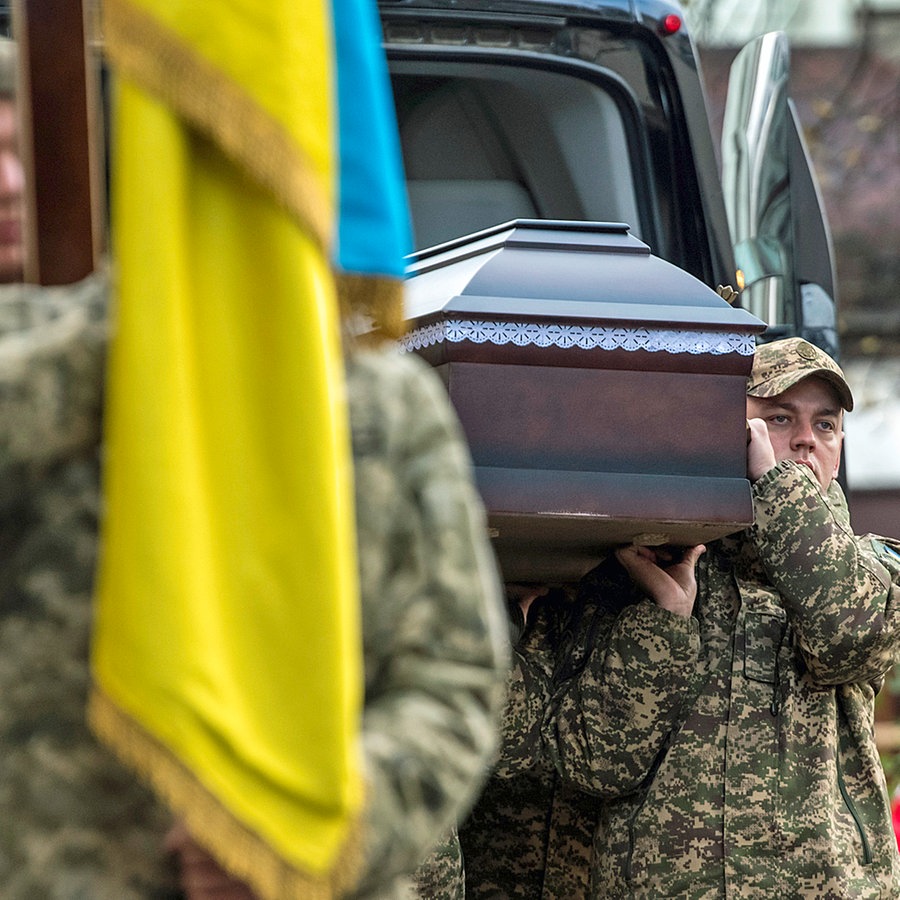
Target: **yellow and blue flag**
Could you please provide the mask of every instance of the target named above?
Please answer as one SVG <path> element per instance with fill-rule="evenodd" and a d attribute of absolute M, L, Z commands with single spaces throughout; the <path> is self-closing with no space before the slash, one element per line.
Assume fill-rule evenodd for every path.
<path fill-rule="evenodd" d="M 400 147 L 388 77 L 380 42 L 376 38 L 380 31 L 376 8 L 367 0 L 335 0 L 332 6 L 337 60 L 338 120 L 340 159 L 336 261 L 339 275 L 338 288 L 345 313 L 361 313 L 369 317 L 384 335 L 398 338 L 403 331 L 401 281 L 405 256 L 411 249 L 412 239 Z"/>
<path fill-rule="evenodd" d="M 103 0 L 103 36 L 114 80 L 111 225 L 116 284 L 104 427 L 104 511 L 92 662 L 94 682 L 89 714 L 95 732 L 146 779 L 209 850 L 264 898 L 331 897 L 353 881 L 357 821 L 364 796 L 358 749 L 363 680 L 350 455 L 342 360 L 338 281 L 390 329 L 396 328 L 402 257 L 409 248 L 409 225 L 396 130 L 374 7 L 368 0 Z"/>

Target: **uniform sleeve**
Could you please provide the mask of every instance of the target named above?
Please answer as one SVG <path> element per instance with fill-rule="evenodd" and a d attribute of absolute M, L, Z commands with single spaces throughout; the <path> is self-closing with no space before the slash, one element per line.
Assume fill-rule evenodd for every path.
<path fill-rule="evenodd" d="M 374 896 L 395 877 L 413 872 L 446 830 L 468 810 L 494 756 L 508 660 L 508 629 L 497 570 L 487 535 L 486 516 L 474 487 L 470 459 L 445 391 L 432 371 L 414 360 L 385 353 L 357 364 L 349 380 L 356 477 L 367 690 L 362 735 L 368 794 L 364 826 L 364 871 L 356 896 Z"/>
<path fill-rule="evenodd" d="M 614 615 L 599 613 L 601 620 L 593 630 L 594 644 L 584 670 L 557 689 L 543 726 L 545 750 L 562 776 L 588 792 L 609 799 L 636 789 L 650 771 L 664 741 L 680 720 L 682 701 L 696 671 L 699 652 L 699 626 L 696 619 L 676 615 L 644 599 Z"/>
<path fill-rule="evenodd" d="M 43 467 L 97 445 L 99 440 L 103 371 L 107 339 L 106 280 L 98 274 L 80 283 L 62 288 L 41 288 L 28 285 L 13 285 L 0 292 L 0 480 L 8 485 L 22 476 L 37 473 Z"/>
<path fill-rule="evenodd" d="M 815 680 L 825 685 L 876 680 L 896 661 L 900 650 L 900 577 L 894 551 L 881 541 L 853 535 L 844 509 L 829 495 L 824 497 L 816 481 L 806 468 L 785 460 L 754 483 L 755 541 L 769 579 L 780 595 L 808 669 Z"/>
<path fill-rule="evenodd" d="M 551 695 L 556 643 L 555 613 L 559 606 L 539 597 L 532 605 L 527 629 L 522 628 L 513 647 L 512 664 L 507 681 L 507 698 L 501 719 L 498 759 L 493 774 L 501 778 L 509 778 L 542 765 L 541 726 Z"/>
<path fill-rule="evenodd" d="M 465 874 L 461 846 L 457 830 L 454 825 L 432 850 L 431 854 L 415 873 L 413 881 L 418 897 L 438 900 L 465 900 Z"/>

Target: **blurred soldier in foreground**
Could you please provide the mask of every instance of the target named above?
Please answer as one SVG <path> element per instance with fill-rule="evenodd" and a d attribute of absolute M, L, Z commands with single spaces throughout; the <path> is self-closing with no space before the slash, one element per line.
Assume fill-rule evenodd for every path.
<path fill-rule="evenodd" d="M 100 390 L 107 333 L 105 280 L 98 276 L 74 287 L 47 289 L 16 285 L 0 292 L 0 406 L 3 426 L 2 475 L 4 565 L 0 601 L 0 729 L 4 762 L 0 770 L 0 877 L 4 898 L 48 897 L 135 900 L 178 896 L 162 845 L 170 816 L 90 734 L 84 722 L 99 493 Z M 468 456 L 443 391 L 422 364 L 387 349 L 362 349 L 349 355 L 348 374 L 357 490 L 367 696 L 362 738 L 369 780 L 364 873 L 358 896 L 402 896 L 401 874 L 413 871 L 437 834 L 466 806 L 494 743 L 505 655 L 496 580 L 480 506 L 468 476 Z M 169 845 L 188 853 L 185 886 L 202 898 L 212 869 L 216 884 L 225 877 L 184 833 L 175 833 Z M 443 872 L 455 892 L 461 872 Z"/>
<path fill-rule="evenodd" d="M 0 451 L 4 565 L 0 602 L 0 735 L 0 882 L 4 898 L 54 897 L 63 900 L 163 900 L 182 896 L 162 842 L 172 817 L 93 737 L 85 725 L 92 592 L 100 508 L 99 461 L 102 383 L 108 335 L 106 276 L 101 273 L 78 285 L 49 289 L 16 284 L 0 292 L 0 395 L 4 433 Z M 368 800 L 362 824 L 363 866 L 357 892 L 362 896 L 401 895 L 403 874 L 412 872 L 438 835 L 467 804 L 495 742 L 505 658 L 496 575 L 465 448 L 444 392 L 425 367 L 386 348 L 354 350 L 348 361 L 358 499 L 366 683 L 365 720 L 361 728 Z M 177 829 L 168 844 L 185 853 L 185 885 L 193 891 L 209 872 L 210 858 Z M 7 188 L 11 221 L 21 202 L 21 169 L 16 154 L 0 156 L 0 187 Z M 7 255 L 19 261 L 8 277 L 21 274 L 21 230 Z M 10 56 L 7 74 L 11 90 L 14 68 Z"/>
<path fill-rule="evenodd" d="M 352 339 L 358 317 L 369 313 L 389 336 L 402 328 L 402 275 L 410 228 L 392 101 L 375 5 L 369 1 L 305 3 L 302 17 L 289 7 L 202 2 L 177 8 L 158 0 L 104 4 L 105 50 L 117 82 L 113 116 L 112 219 L 118 281 L 105 415 L 105 525 L 93 650 L 95 684 L 90 723 L 167 800 L 180 819 L 168 842 L 180 858 L 183 887 L 190 898 L 409 897 L 409 877 L 444 831 L 466 812 L 494 750 L 506 659 L 499 583 L 467 451 L 439 377 L 389 343 L 372 347 Z M 167 54 L 144 53 L 147 33 L 180 65 L 167 66 Z M 148 164 L 159 178 L 144 193 Z"/>
<path fill-rule="evenodd" d="M 495 566 L 487 540 L 483 508 L 471 482 L 469 456 L 444 390 L 427 365 L 388 346 L 352 348 L 346 356 L 355 477 L 366 680 L 366 700 L 362 733 L 369 802 L 364 817 L 365 849 L 362 878 L 349 897 L 397 898 L 418 896 L 407 879 L 430 850 L 436 835 L 467 811 L 497 740 L 496 721 L 503 698 L 506 636 Z M 252 900 L 250 889 L 224 872 L 181 828 L 170 836 L 170 845 L 182 854 L 183 884 L 189 900 Z M 445 900 L 464 897 L 461 862 L 452 836 L 439 868 L 430 873 L 430 898 Z"/>

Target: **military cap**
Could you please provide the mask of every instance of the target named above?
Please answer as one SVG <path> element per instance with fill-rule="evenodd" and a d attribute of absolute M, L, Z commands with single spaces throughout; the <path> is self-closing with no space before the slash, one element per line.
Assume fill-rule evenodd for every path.
<path fill-rule="evenodd" d="M 747 386 L 747 395 L 760 398 L 770 398 L 780 395 L 803 379 L 812 376 L 817 376 L 827 381 L 835 388 L 843 408 L 848 411 L 852 410 L 854 404 L 852 394 L 841 369 L 827 353 L 811 343 L 800 338 L 788 338 L 757 346 Z"/>
<path fill-rule="evenodd" d="M 10 38 L 0 37 L 0 97 L 13 96 L 16 91 L 17 69 L 17 49 L 16 42 Z"/>

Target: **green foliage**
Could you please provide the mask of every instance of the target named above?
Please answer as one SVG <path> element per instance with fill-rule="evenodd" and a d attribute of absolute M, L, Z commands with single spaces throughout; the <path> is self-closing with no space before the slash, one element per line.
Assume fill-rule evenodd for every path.
<path fill-rule="evenodd" d="M 876 714 L 878 718 L 890 720 L 896 718 L 896 713 L 885 715 L 887 711 L 896 711 L 900 706 L 900 666 L 894 666 L 887 675 L 885 685 L 876 699 Z M 900 746 L 881 747 L 880 754 L 887 781 L 889 795 L 893 798 L 896 792 L 900 792 Z"/>
<path fill-rule="evenodd" d="M 880 755 L 887 782 L 888 793 L 892 800 L 896 794 L 900 791 L 900 751 L 883 751 Z"/>
<path fill-rule="evenodd" d="M 887 674 L 884 692 L 894 697 L 900 697 L 900 666 L 894 666 Z"/>

